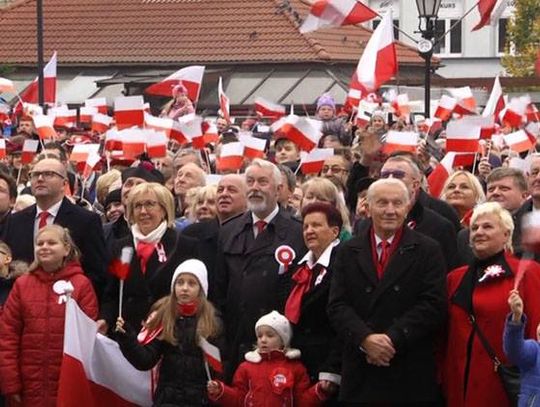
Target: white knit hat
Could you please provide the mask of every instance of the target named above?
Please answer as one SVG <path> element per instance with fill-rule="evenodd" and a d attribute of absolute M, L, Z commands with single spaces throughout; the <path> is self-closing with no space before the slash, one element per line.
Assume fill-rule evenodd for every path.
<path fill-rule="evenodd" d="M 282 339 L 285 348 L 288 348 L 290 346 L 290 342 L 292 335 L 292 331 L 291 326 L 287 318 L 276 311 L 273 311 L 261 317 L 256 323 L 255 327 L 255 331 L 257 331 L 257 328 L 261 326 L 268 326 L 274 329 Z"/>
<path fill-rule="evenodd" d="M 181 263 L 176 269 L 173 275 L 171 283 L 171 292 L 174 292 L 174 286 L 177 279 L 179 275 L 186 273 L 192 274 L 197 278 L 202 289 L 206 297 L 208 294 L 208 275 L 206 267 L 204 263 L 199 260 L 195 259 L 188 259 Z"/>

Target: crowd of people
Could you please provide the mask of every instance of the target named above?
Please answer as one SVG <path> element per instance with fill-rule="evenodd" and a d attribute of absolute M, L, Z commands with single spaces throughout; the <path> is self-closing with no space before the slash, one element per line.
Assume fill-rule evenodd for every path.
<path fill-rule="evenodd" d="M 436 195 L 428 181 L 445 152 L 445 125 L 432 135 L 422 119 L 416 122 L 407 115 L 394 115 L 381 103 L 365 124 L 338 110 L 331 95 L 319 97 L 314 119 L 321 122 L 320 148 L 333 148 L 316 174 L 303 174 L 301 147 L 288 133 L 270 132 L 267 118 L 254 115 L 236 125 L 222 117 L 215 119 L 219 137 L 201 149 L 171 140 L 164 158 L 150 159 L 145 153 L 133 160 L 104 158 L 102 165 L 88 176 L 70 157 L 74 144 L 104 143 L 104 135 L 88 129 L 57 129 L 57 139 L 40 141 L 40 151 L 30 164 L 21 159 L 24 141 L 37 138 L 31 114 L 21 116 L 10 138 L 5 140 L 8 152 L 0 165 L 0 384 L 6 405 L 43 406 L 56 405 L 62 354 L 66 296 L 75 299 L 82 310 L 97 323 L 99 332 L 116 340 L 125 358 L 138 370 L 156 369 L 158 377 L 152 403 L 157 406 L 311 406 L 420 404 L 458 406 L 511 406 L 518 399 L 506 386 L 502 368 L 519 367 L 521 374 L 520 406 L 540 405 L 540 271 L 534 214 L 540 209 L 540 156 L 532 151 L 521 153 L 527 168 L 512 165 L 519 154 L 489 139 L 473 161 L 453 169 Z M 245 133 L 267 141 L 263 158 L 244 158 L 241 169 L 232 171 L 217 168 L 215 159 L 226 144 L 239 141 Z M 175 120 L 196 111 L 182 84 L 160 115 Z M 388 130 L 419 132 L 420 138 L 415 152 L 385 149 Z M 220 350 L 223 372 L 208 366 L 200 344 L 204 339 Z M 111 266 L 130 252 L 128 277 L 120 279 Z M 496 131 L 506 134 L 520 129 L 503 122 Z"/>

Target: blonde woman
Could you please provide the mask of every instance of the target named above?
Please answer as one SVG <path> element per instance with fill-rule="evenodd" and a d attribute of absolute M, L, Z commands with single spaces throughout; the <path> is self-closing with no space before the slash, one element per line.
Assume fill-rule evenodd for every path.
<path fill-rule="evenodd" d="M 486 198 L 480 181 L 470 172 L 461 170 L 454 173 L 447 179 L 443 187 L 440 198 L 452 206 L 457 212 L 461 221 L 462 226 L 468 227 L 473 208 L 477 205 L 485 202 Z"/>
<path fill-rule="evenodd" d="M 217 208 L 216 204 L 217 192 L 217 185 L 208 185 L 203 187 L 197 188 L 192 200 L 188 209 L 189 214 L 193 217 L 195 222 L 213 219 L 217 217 Z"/>

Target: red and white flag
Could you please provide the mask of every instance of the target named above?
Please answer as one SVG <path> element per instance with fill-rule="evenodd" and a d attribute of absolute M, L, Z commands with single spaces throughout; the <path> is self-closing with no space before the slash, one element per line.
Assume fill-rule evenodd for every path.
<path fill-rule="evenodd" d="M 6 150 L 6 146 L 5 139 L 1 138 L 0 141 L 0 159 L 5 159 L 7 155 Z"/>
<path fill-rule="evenodd" d="M 126 280 L 129 274 L 130 270 L 130 266 L 134 251 L 133 247 L 129 246 L 126 246 L 121 249 L 120 256 L 112 260 L 108 269 L 109 274 L 110 273 L 120 280 Z"/>
<path fill-rule="evenodd" d="M 48 104 L 56 104 L 56 93 L 57 71 L 57 54 L 55 50 L 49 62 L 46 65 L 43 70 L 44 80 L 44 102 Z M 32 83 L 20 93 L 20 97 L 23 102 L 37 104 L 39 98 L 38 96 L 39 92 L 38 77 L 36 77 Z M 22 108 L 19 101 L 14 109 L 19 112 Z"/>
<path fill-rule="evenodd" d="M 360 102 L 362 99 L 362 91 L 361 89 L 357 89 L 352 87 L 354 84 L 351 82 L 350 86 L 344 105 L 353 109 L 358 109 Z"/>
<path fill-rule="evenodd" d="M 110 127 L 112 123 L 113 119 L 113 118 L 105 114 L 99 113 L 97 113 L 92 116 L 92 124 L 91 129 L 96 132 L 102 134 L 100 133 L 105 133 Z"/>
<path fill-rule="evenodd" d="M 306 151 L 310 151 L 317 146 L 321 136 L 322 122 L 320 121 L 294 115 L 289 115 L 274 123 L 271 127 L 274 133 L 278 133 L 282 136 L 294 142 L 298 146 L 300 150 Z"/>
<path fill-rule="evenodd" d="M 453 112 L 462 115 L 467 115 L 476 114 L 476 101 L 472 92 L 469 86 L 465 86 L 465 87 L 449 89 L 448 90 L 454 99 L 455 98 L 457 102 Z"/>
<path fill-rule="evenodd" d="M 194 65 L 192 66 L 188 66 L 173 73 L 162 81 L 146 88 L 145 93 L 152 95 L 159 96 L 172 97 L 173 88 L 177 85 L 181 84 L 186 87 L 189 99 L 194 103 L 196 103 L 199 97 L 201 87 L 205 69 L 205 66 Z"/>
<path fill-rule="evenodd" d="M 193 148 L 199 149 L 203 149 L 205 146 L 205 141 L 203 127 L 202 128 L 203 121 L 201 117 L 194 114 L 189 114 L 181 117 L 175 123 L 178 133 L 186 141 L 182 142 L 178 137 L 177 141 L 181 144 L 192 143 Z"/>
<path fill-rule="evenodd" d="M 479 146 L 479 142 L 481 131 L 481 126 L 466 120 L 453 120 L 448 123 L 446 134 L 446 151 L 477 153 Z"/>
<path fill-rule="evenodd" d="M 378 14 L 365 5 L 355 0 L 316 0 L 312 5 L 310 11 L 299 30 L 302 33 L 308 33 L 323 28 L 359 24 L 377 17 Z"/>
<path fill-rule="evenodd" d="M 37 154 L 37 150 L 39 145 L 39 141 L 37 140 L 32 140 L 28 139 L 24 141 L 22 149 L 21 159 L 21 163 L 24 164 L 30 164 L 33 160 L 36 154 Z"/>
<path fill-rule="evenodd" d="M 57 127 L 71 128 L 75 127 L 77 120 L 77 111 L 74 109 L 68 109 L 66 105 L 62 107 L 49 109 L 46 115 L 54 117 L 54 126 Z"/>
<path fill-rule="evenodd" d="M 530 97 L 526 96 L 516 97 L 512 98 L 506 106 L 501 112 L 499 116 L 502 125 L 509 125 L 515 128 L 520 127 L 524 122 L 526 118 L 526 113 L 527 107 L 530 102 Z"/>
<path fill-rule="evenodd" d="M 41 140 L 52 139 L 56 138 L 57 134 L 54 128 L 54 118 L 50 116 L 43 115 L 39 115 L 33 117 L 34 126 L 38 135 Z"/>
<path fill-rule="evenodd" d="M 434 198 L 439 198 L 443 188 L 444 184 L 448 178 L 453 172 L 454 160 L 456 156 L 456 152 L 448 152 L 439 163 L 428 176 L 427 180 L 429 187 L 429 192 Z"/>
<path fill-rule="evenodd" d="M 417 147 L 419 138 L 417 133 L 413 132 L 402 132 L 390 130 L 386 136 L 385 143 L 382 148 L 382 149 L 385 154 L 389 154 L 395 151 L 402 151 L 415 152 Z"/>
<path fill-rule="evenodd" d="M 95 153 L 89 155 L 85 163 L 84 162 L 84 167 L 82 173 L 83 178 L 88 179 L 91 175 L 92 173 L 95 169 L 97 165 L 101 160 L 101 156 L 99 154 Z"/>
<path fill-rule="evenodd" d="M 85 107 L 92 107 L 97 109 L 99 113 L 106 115 L 107 115 L 108 111 L 107 102 L 106 103 L 106 98 L 102 97 L 104 98 L 100 98 L 86 99 L 84 103 Z"/>
<path fill-rule="evenodd" d="M 239 141 L 244 144 L 244 155 L 249 158 L 253 159 L 258 158 L 263 158 L 265 154 L 266 145 L 267 143 L 265 139 L 258 138 L 253 136 L 249 134 L 244 134 L 240 133 L 238 137 Z"/>
<path fill-rule="evenodd" d="M 17 94 L 16 90 L 12 81 L 8 79 L 0 77 L 0 94 L 5 92 L 6 93 L 10 93 Z"/>
<path fill-rule="evenodd" d="M 203 121 L 202 126 L 204 142 L 204 144 L 217 143 L 219 139 L 219 136 L 217 127 L 215 122 L 211 121 Z"/>
<path fill-rule="evenodd" d="M 105 143 L 104 148 L 105 150 L 110 152 L 115 151 L 122 150 L 122 137 L 121 132 L 115 129 L 109 129 L 105 134 Z"/>
<path fill-rule="evenodd" d="M 98 144 L 75 144 L 69 157 L 69 160 L 73 162 L 82 163 L 86 162 L 91 155 L 97 155 L 99 151 L 100 145 Z"/>
<path fill-rule="evenodd" d="M 120 130 L 135 126 L 142 127 L 144 120 L 144 98 L 140 95 L 135 96 L 121 97 L 114 98 L 114 114 L 117 128 Z"/>
<path fill-rule="evenodd" d="M 222 81 L 222 77 L 220 76 L 218 84 L 218 93 L 220 109 L 223 116 L 225 120 L 229 123 L 231 122 L 230 115 L 230 103 L 229 99 L 224 92 L 223 87 Z"/>
<path fill-rule="evenodd" d="M 223 373 L 223 366 L 219 349 L 214 345 L 210 343 L 204 338 L 200 337 L 199 341 L 199 345 L 203 351 L 207 363 L 211 366 L 213 370 L 219 373 Z"/>
<path fill-rule="evenodd" d="M 126 129 L 121 132 L 122 144 L 122 149 L 124 156 L 133 159 L 140 155 L 144 153 L 146 149 L 146 135 L 144 130 L 137 128 L 129 128 L 131 129 Z"/>
<path fill-rule="evenodd" d="M 537 122 L 531 122 L 526 125 L 524 129 L 526 133 L 527 133 L 529 137 L 534 143 L 535 145 L 537 140 L 540 135 L 540 124 Z"/>
<path fill-rule="evenodd" d="M 334 155 L 334 148 L 316 148 L 308 153 L 304 152 L 301 152 L 301 156 L 300 169 L 304 175 L 311 174 L 319 174 L 321 171 L 326 160 Z"/>
<path fill-rule="evenodd" d="M 472 126 L 480 126 L 480 139 L 491 139 L 496 130 L 493 116 L 466 116 L 460 120 L 464 123 L 468 123 Z"/>
<path fill-rule="evenodd" d="M 274 103 L 267 100 L 261 97 L 257 97 L 255 100 L 255 107 L 256 113 L 264 118 L 269 118 L 275 121 L 281 118 L 286 115 L 286 110 L 285 106 Z"/>
<path fill-rule="evenodd" d="M 480 16 L 480 20 L 477 24 L 471 31 L 476 31 L 489 24 L 491 20 L 491 15 L 494 8 L 498 0 L 479 0 L 477 4 L 478 5 L 478 9 Z"/>
<path fill-rule="evenodd" d="M 91 319 L 80 309 L 75 300 L 70 298 L 66 304 L 63 355 L 58 386 L 57 406 L 62 407 L 126 406 L 152 406 L 152 398 L 151 371 L 140 371 L 134 368 L 123 356 L 118 344 L 111 339 L 97 333 L 97 323 Z"/>
<path fill-rule="evenodd" d="M 81 106 L 79 112 L 79 123 L 84 124 L 91 124 L 92 122 L 93 116 L 98 113 L 98 109 L 95 107 L 91 107 Z"/>
<path fill-rule="evenodd" d="M 164 117 L 162 118 L 153 116 L 148 113 L 144 113 L 144 122 L 145 128 L 149 129 L 153 129 L 159 132 L 164 132 L 168 137 L 177 141 L 182 145 L 187 143 L 190 141 L 183 135 L 178 122 L 172 119 Z"/>
<path fill-rule="evenodd" d="M 539 111 L 533 103 L 529 103 L 526 109 L 526 121 L 529 122 L 540 122 L 540 113 Z"/>
<path fill-rule="evenodd" d="M 534 147 L 535 144 L 524 130 L 520 130 L 511 134 L 502 135 L 505 142 L 511 150 L 519 153 L 530 150 Z"/>
<path fill-rule="evenodd" d="M 391 100 L 391 105 L 393 109 L 395 116 L 400 117 L 404 117 L 408 121 L 410 115 L 411 109 L 409 102 L 408 94 L 400 94 Z"/>
<path fill-rule="evenodd" d="M 164 132 L 150 130 L 146 130 L 147 137 L 146 144 L 146 149 L 147 153 L 150 158 L 164 158 L 167 154 L 167 146 L 169 140 L 167 136 Z"/>
<path fill-rule="evenodd" d="M 363 52 L 351 81 L 350 88 L 361 90 L 364 95 L 370 92 L 376 91 L 384 83 L 396 75 L 398 68 L 396 53 L 394 44 L 393 23 L 391 10 L 389 9 L 383 17 L 380 23 L 372 34 Z"/>
<path fill-rule="evenodd" d="M 489 98 L 483 111 L 482 116 L 486 117 L 489 116 L 499 117 L 499 113 L 504 109 L 505 103 L 502 88 L 498 74 L 494 80 L 494 84 Z"/>
<path fill-rule="evenodd" d="M 446 95 L 442 95 L 438 103 L 438 105 L 434 114 L 434 117 L 438 118 L 443 121 L 446 121 L 450 119 L 458 101 L 454 98 Z"/>
<path fill-rule="evenodd" d="M 225 170 L 236 171 L 241 169 L 243 163 L 244 157 L 244 144 L 240 142 L 233 142 L 222 145 L 219 157 L 216 158 L 216 168 L 221 171 Z"/>

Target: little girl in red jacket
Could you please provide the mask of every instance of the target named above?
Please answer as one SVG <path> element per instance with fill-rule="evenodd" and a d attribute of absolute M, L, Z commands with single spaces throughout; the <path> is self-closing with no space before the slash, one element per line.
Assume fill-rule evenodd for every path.
<path fill-rule="evenodd" d="M 48 225 L 39 230 L 35 240 L 35 261 L 30 265 L 29 272 L 16 280 L 5 304 L 0 323 L 0 381 L 3 393 L 9 397 L 13 405 L 34 406 L 56 406 L 56 399 L 63 349 L 65 310 L 65 304 L 68 295 L 75 299 L 83 311 L 91 318 L 96 319 L 98 309 L 96 296 L 90 281 L 84 274 L 79 262 L 79 253 L 67 230 L 57 225 Z"/>
<path fill-rule="evenodd" d="M 306 369 L 300 361 L 300 350 L 289 348 L 292 332 L 289 321 L 275 310 L 259 319 L 255 326 L 257 341 L 257 347 L 254 351 L 246 353 L 245 357 L 246 361 L 240 365 L 234 375 L 232 388 L 219 381 L 210 381 L 207 387 L 210 400 L 215 404 L 225 406 L 289 407 L 298 406 L 320 406 L 327 398 L 332 389 L 333 384 L 326 381 L 320 381 L 311 387 Z"/>

